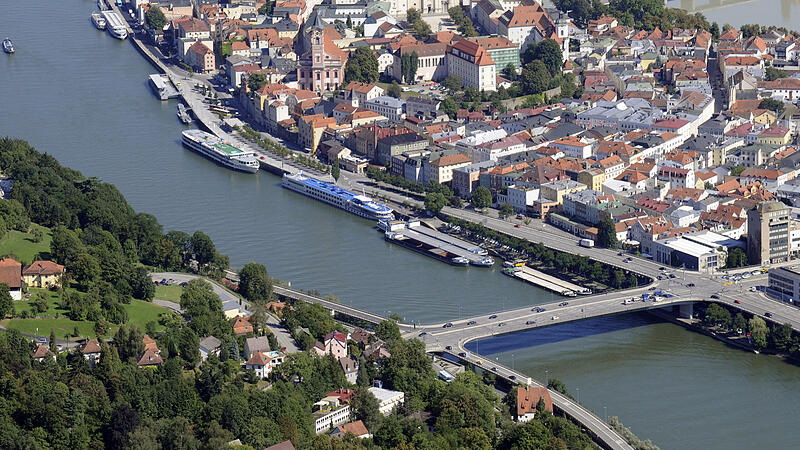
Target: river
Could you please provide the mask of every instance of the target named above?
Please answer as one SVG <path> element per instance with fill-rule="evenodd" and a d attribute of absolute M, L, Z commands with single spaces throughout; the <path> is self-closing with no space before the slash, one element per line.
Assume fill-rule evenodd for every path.
<path fill-rule="evenodd" d="M 785 27 L 790 30 L 797 29 L 800 21 L 800 0 L 669 0 L 668 6 L 676 8 L 682 8 L 692 13 L 699 12 L 705 15 L 709 22 L 717 22 L 721 28 L 725 23 L 738 27 L 744 24 L 758 24 L 768 26 L 772 25 Z"/>
<path fill-rule="evenodd" d="M 178 140 L 182 127 L 175 115 L 175 101 L 160 102 L 151 94 L 145 79 L 155 70 L 130 46 L 94 29 L 88 20 L 95 3 L 87 0 L 56 2 L 29 2 L 10 0 L 0 15 L 0 37 L 12 37 L 18 50 L 14 56 L 0 55 L 0 134 L 29 140 L 38 150 L 50 153 L 66 165 L 115 184 L 135 209 L 155 214 L 167 230 L 206 231 L 236 267 L 252 260 L 265 264 L 273 276 L 291 281 L 294 286 L 337 295 L 344 302 L 379 314 L 398 313 L 409 321 L 430 322 L 550 301 L 551 294 L 499 274 L 499 269 L 455 268 L 384 242 L 371 223 L 281 188 L 279 178 L 266 172 L 254 176 L 230 172 L 183 148 Z M 530 347 L 542 339 L 524 334 L 502 337 L 500 342 L 515 346 L 513 363 L 540 379 L 546 367 L 572 387 L 581 387 L 581 400 L 599 413 L 604 405 L 643 438 L 651 438 L 664 448 L 698 447 L 697 442 L 716 448 L 787 447 L 786 443 L 765 440 L 792 437 L 794 430 L 788 419 L 795 416 L 797 369 L 773 359 L 743 353 L 673 325 L 622 316 L 600 322 L 546 329 L 544 336 L 584 336 Z M 770 430 L 769 436 L 742 432 L 749 429 Z M 587 326 L 602 333 L 584 337 Z M 495 355 L 505 362 L 510 353 Z"/>

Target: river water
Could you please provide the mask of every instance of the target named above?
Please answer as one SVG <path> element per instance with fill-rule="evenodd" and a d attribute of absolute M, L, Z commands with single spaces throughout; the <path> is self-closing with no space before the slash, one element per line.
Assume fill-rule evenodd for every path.
<path fill-rule="evenodd" d="M 12 37 L 18 50 L 14 56 L 0 55 L 0 134 L 29 140 L 37 149 L 54 155 L 64 164 L 117 185 L 135 209 L 155 214 L 166 229 L 205 230 L 236 267 L 252 260 L 265 264 L 272 276 L 291 281 L 294 286 L 337 295 L 344 302 L 379 314 L 398 313 L 413 322 L 439 321 L 553 300 L 551 294 L 499 274 L 499 269 L 455 268 L 384 242 L 371 223 L 281 188 L 279 177 L 264 172 L 254 176 L 230 172 L 183 148 L 178 140 L 183 127 L 176 118 L 174 101 L 160 102 L 151 93 L 145 80 L 154 70 L 128 42 L 120 42 L 93 28 L 88 20 L 95 3 L 88 0 L 37 2 L 9 0 L 0 13 L 0 37 Z M 539 335 L 518 334 L 479 344 L 501 361 L 513 364 L 540 379 L 546 369 L 581 391 L 581 400 L 600 414 L 604 405 L 637 433 L 666 448 L 788 448 L 796 432 L 789 419 L 796 416 L 798 369 L 773 359 L 746 354 L 670 324 L 656 323 L 644 316 L 630 316 L 546 329 Z M 769 431 L 765 436 L 751 430 Z"/>
<path fill-rule="evenodd" d="M 668 6 L 676 8 L 681 8 L 693 13 L 700 12 L 711 22 L 717 22 L 721 28 L 726 23 L 730 24 L 737 28 L 744 24 L 758 24 L 768 26 L 772 25 L 785 27 L 790 30 L 797 30 L 800 26 L 800 0 L 668 0 Z"/>

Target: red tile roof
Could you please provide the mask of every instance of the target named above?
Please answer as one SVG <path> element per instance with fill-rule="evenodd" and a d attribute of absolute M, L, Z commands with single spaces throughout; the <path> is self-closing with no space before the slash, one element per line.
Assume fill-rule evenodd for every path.
<path fill-rule="evenodd" d="M 18 262 L 11 258 L 3 258 L 0 262 L 0 283 L 4 283 L 8 285 L 9 288 L 21 288 L 22 283 L 21 272 L 21 263 Z"/>
<path fill-rule="evenodd" d="M 23 275 L 53 275 L 60 274 L 64 272 L 64 266 L 58 264 L 52 261 L 47 261 L 37 260 L 30 265 L 25 268 L 22 272 Z"/>
<path fill-rule="evenodd" d="M 32 354 L 32 358 L 35 359 L 42 359 L 49 356 L 54 356 L 54 354 L 50 351 L 48 347 L 42 344 L 39 344 L 37 348 Z"/>
<path fill-rule="evenodd" d="M 144 351 L 144 352 L 137 362 L 137 366 L 160 365 L 164 362 L 160 355 L 156 354 L 152 349 L 148 349 Z"/>
<path fill-rule="evenodd" d="M 553 412 L 553 404 L 552 399 L 547 388 L 541 387 L 527 387 L 517 386 L 517 416 L 524 416 L 526 413 L 535 412 L 537 403 L 541 398 L 545 402 L 545 411 Z"/>
<path fill-rule="evenodd" d="M 342 434 L 351 433 L 356 436 L 361 436 L 369 434 L 367 429 L 361 420 L 357 420 L 340 426 L 335 429 Z"/>
<path fill-rule="evenodd" d="M 99 353 L 102 351 L 100 346 L 97 340 L 95 339 L 89 339 L 84 346 L 82 350 L 83 355 L 84 354 L 95 353 Z"/>
<path fill-rule="evenodd" d="M 252 356 L 246 363 L 246 365 L 250 365 L 265 366 L 271 361 L 270 357 L 261 352 L 254 352 Z"/>

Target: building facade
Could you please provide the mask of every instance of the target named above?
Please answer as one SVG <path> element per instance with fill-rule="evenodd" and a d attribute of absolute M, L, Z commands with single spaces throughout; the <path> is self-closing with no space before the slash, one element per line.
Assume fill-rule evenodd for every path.
<path fill-rule="evenodd" d="M 748 238 L 747 254 L 751 264 L 765 264 L 788 261 L 790 246 L 790 233 L 789 226 L 791 210 L 782 203 L 774 201 L 760 203 L 747 213 Z"/>

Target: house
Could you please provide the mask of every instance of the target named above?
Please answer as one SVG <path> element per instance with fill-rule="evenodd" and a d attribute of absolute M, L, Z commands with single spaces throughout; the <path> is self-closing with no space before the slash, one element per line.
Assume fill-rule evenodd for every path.
<path fill-rule="evenodd" d="M 463 86 L 469 86 L 474 87 L 480 91 L 496 91 L 497 72 L 495 63 L 488 51 L 475 41 L 468 40 L 464 39 L 447 48 L 447 71 L 448 75 L 453 75 L 460 78 Z"/>
<path fill-rule="evenodd" d="M 219 356 L 221 344 L 220 340 L 213 336 L 207 336 L 199 341 L 199 348 L 201 355 L 202 361 L 205 361 L 212 354 Z"/>
<path fill-rule="evenodd" d="M 359 369 L 359 362 L 354 356 L 350 356 L 338 358 L 338 361 L 347 381 L 352 384 L 356 384 L 356 381 Z"/>
<path fill-rule="evenodd" d="M 519 6 L 513 7 L 513 10 L 508 10 L 498 18 L 498 34 L 506 37 L 515 44 L 519 46 L 519 50 L 522 54 L 530 44 L 546 39 L 555 39 L 561 46 L 569 39 L 560 39 L 556 32 L 556 25 L 550 17 L 545 9 L 537 2 L 530 2 L 534 4 L 530 6 Z M 569 47 L 562 49 L 565 53 L 569 52 Z"/>
<path fill-rule="evenodd" d="M 372 434 L 367 430 L 365 426 L 361 420 L 356 421 L 352 422 L 336 427 L 329 435 L 342 438 L 348 433 L 350 433 L 357 437 L 362 439 L 367 438 L 371 438 Z"/>
<path fill-rule="evenodd" d="M 144 333 L 142 340 L 144 345 L 145 351 L 150 350 L 157 354 L 160 354 L 160 351 L 155 340 L 148 335 Z"/>
<path fill-rule="evenodd" d="M 271 358 L 260 351 L 256 351 L 245 363 L 245 370 L 254 370 L 257 376 L 262 379 L 266 377 L 270 374 L 271 370 Z"/>
<path fill-rule="evenodd" d="M 39 362 L 43 362 L 48 359 L 56 360 L 56 356 L 47 346 L 43 344 L 39 344 L 36 350 L 32 353 L 31 358 Z"/>
<path fill-rule="evenodd" d="M 93 368 L 99 361 L 101 356 L 101 348 L 98 341 L 95 339 L 89 339 L 84 345 L 81 351 L 84 357 L 90 364 Z"/>
<path fill-rule="evenodd" d="M 535 418 L 536 408 L 540 400 L 544 401 L 545 410 L 553 414 L 553 402 L 548 389 L 544 387 L 527 387 L 517 386 L 517 397 L 516 422 L 527 422 Z"/>
<path fill-rule="evenodd" d="M 295 450 L 295 448 L 292 443 L 291 440 L 287 440 L 280 443 L 271 446 L 266 448 L 265 450 Z"/>
<path fill-rule="evenodd" d="M 214 52 L 206 45 L 199 41 L 197 41 L 189 47 L 184 58 L 187 64 L 192 67 L 197 71 L 201 73 L 208 73 L 214 71 L 216 67 Z"/>
<path fill-rule="evenodd" d="M 230 300 L 225 302 L 224 302 L 222 306 L 224 315 L 225 315 L 226 319 L 232 319 L 242 314 L 241 308 L 239 302 L 236 300 Z"/>
<path fill-rule="evenodd" d="M 231 43 L 231 56 L 242 56 L 246 57 L 250 55 L 250 50 L 251 50 L 249 45 L 243 41 L 235 41 Z"/>
<path fill-rule="evenodd" d="M 22 296 L 22 289 L 21 263 L 18 262 L 11 258 L 3 258 L 0 262 L 0 283 L 4 283 L 8 286 L 10 294 L 13 300 L 21 300 Z"/>
<path fill-rule="evenodd" d="M 405 396 L 404 392 L 390 390 L 377 387 L 371 387 L 367 389 L 375 396 L 378 401 L 379 407 L 379 411 L 385 416 L 390 415 L 393 410 L 404 402 Z"/>
<path fill-rule="evenodd" d="M 344 89 L 345 94 L 350 100 L 351 106 L 358 107 L 365 107 L 367 101 L 377 98 L 384 95 L 384 89 L 373 84 L 352 81 Z"/>
<path fill-rule="evenodd" d="M 59 286 L 64 272 L 64 266 L 58 264 L 52 261 L 47 261 L 37 260 L 22 270 L 22 276 L 23 280 L 27 286 L 42 288 L 48 288 L 52 286 Z"/>
<path fill-rule="evenodd" d="M 316 434 L 320 434 L 333 428 L 348 422 L 351 418 L 351 409 L 350 405 L 346 403 L 337 395 L 331 395 L 329 394 L 312 406 L 312 417 L 314 421 L 314 425 Z"/>
<path fill-rule="evenodd" d="M 244 353 L 246 358 L 251 358 L 254 354 L 258 352 L 265 353 L 271 350 L 268 338 L 267 336 L 260 336 L 258 337 L 250 337 L 246 339 L 244 349 Z"/>
<path fill-rule="evenodd" d="M 347 335 L 338 331 L 334 331 L 326 335 L 323 342 L 324 350 L 325 354 L 332 354 L 336 359 L 348 356 L 347 339 Z"/>
<path fill-rule="evenodd" d="M 245 335 L 254 332 L 254 329 L 248 318 L 240 316 L 237 316 L 232 323 L 232 327 L 235 335 Z"/>
<path fill-rule="evenodd" d="M 465 155 L 458 153 L 451 155 L 444 155 L 431 161 L 424 165 L 424 171 L 423 180 L 426 184 L 430 180 L 434 180 L 439 183 L 448 183 L 452 181 L 453 177 L 453 170 L 470 165 L 473 162 Z"/>
<path fill-rule="evenodd" d="M 150 367 L 152 368 L 160 365 L 164 362 L 161 356 L 151 349 L 146 349 L 138 360 L 136 365 L 139 367 Z"/>

